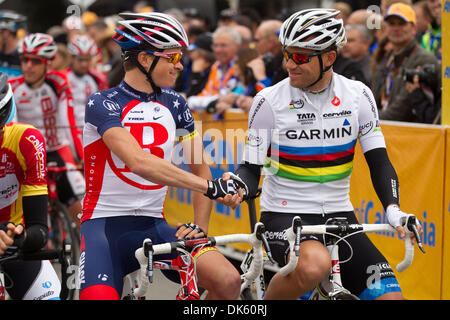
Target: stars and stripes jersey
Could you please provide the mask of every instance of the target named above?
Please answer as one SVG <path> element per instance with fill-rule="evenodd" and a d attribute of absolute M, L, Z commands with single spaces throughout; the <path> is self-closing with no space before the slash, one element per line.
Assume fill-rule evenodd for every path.
<path fill-rule="evenodd" d="M 55 151 L 65 146 L 69 145 L 69 141 L 72 141 L 78 157 L 82 160 L 82 145 L 74 114 L 72 92 L 66 74 L 63 72 L 52 70 L 46 73 L 44 82 L 37 88 L 32 88 L 27 85 L 23 76 L 9 80 L 14 94 L 17 110 L 16 118 L 18 122 L 30 124 L 34 126 L 41 131 L 46 141 L 47 151 Z M 69 136 L 65 129 L 69 129 Z"/>
<path fill-rule="evenodd" d="M 320 214 L 353 210 L 349 195 L 350 179 L 353 166 L 354 151 L 358 138 L 363 152 L 378 148 L 385 148 L 385 141 L 379 124 L 377 107 L 371 90 L 361 82 L 348 79 L 334 72 L 330 84 L 323 92 L 314 94 L 304 90 L 292 87 L 288 78 L 271 87 L 265 88 L 256 95 L 249 115 L 249 128 L 243 160 L 253 164 L 264 165 L 263 190 L 260 201 L 261 211 Z"/>
<path fill-rule="evenodd" d="M 47 187 L 46 164 L 46 151 L 44 139 L 40 131 L 33 126 L 19 123 L 11 123 L 3 127 L 4 131 L 3 138 L 0 138 L 1 143 L 0 156 L 0 222 L 12 222 L 15 224 L 24 223 L 23 216 L 22 198 L 28 196 L 44 195 L 48 193 Z"/>
<path fill-rule="evenodd" d="M 158 95 L 144 93 L 136 90 L 123 81 L 116 87 L 95 93 L 88 98 L 85 113 L 85 125 L 83 133 L 83 140 L 85 159 L 86 194 L 83 200 L 83 209 L 82 222 L 90 219 L 117 216 L 135 215 L 140 216 L 163 217 L 163 207 L 167 190 L 167 186 L 155 184 L 131 172 L 120 159 L 109 150 L 102 139 L 103 134 L 112 127 L 123 127 L 132 134 L 143 150 L 171 162 L 174 148 L 176 142 L 190 139 L 197 135 L 192 114 L 184 98 L 171 89 L 162 89 L 162 94 Z"/>

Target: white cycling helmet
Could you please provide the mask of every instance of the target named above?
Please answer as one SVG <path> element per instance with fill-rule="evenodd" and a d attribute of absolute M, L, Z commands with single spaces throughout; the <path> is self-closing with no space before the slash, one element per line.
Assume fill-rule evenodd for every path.
<path fill-rule="evenodd" d="M 94 39 L 86 35 L 75 35 L 72 39 L 68 44 L 67 47 L 70 53 L 75 56 L 83 55 L 94 56 L 98 53 L 98 48 Z"/>
<path fill-rule="evenodd" d="M 30 35 L 25 36 L 21 44 L 19 45 L 18 50 L 19 54 L 27 54 L 25 53 L 37 55 L 46 59 L 51 60 L 55 57 L 57 51 L 57 47 L 52 36 L 47 34 L 41 33 L 28 34 Z"/>
<path fill-rule="evenodd" d="M 13 94 L 11 86 L 8 82 L 7 74 L 0 72 L 0 127 L 2 127 L 10 122 L 13 118 L 16 112 L 16 108 Z"/>
<path fill-rule="evenodd" d="M 174 18 L 166 14 L 153 12 L 147 13 L 122 13 L 118 15 L 125 20 L 117 22 L 124 27 L 120 29 L 116 29 L 116 34 L 113 38 L 123 49 L 128 50 L 132 49 L 145 42 L 157 49 L 161 51 L 165 49 L 187 47 L 189 44 L 188 37 L 182 25 Z"/>
<path fill-rule="evenodd" d="M 320 51 L 327 50 L 330 46 L 335 45 L 340 48 L 346 43 L 345 30 L 342 19 L 335 18 L 341 12 L 333 9 L 306 9 L 293 14 L 282 24 L 279 35 L 279 40 L 284 48 L 289 46 Z"/>

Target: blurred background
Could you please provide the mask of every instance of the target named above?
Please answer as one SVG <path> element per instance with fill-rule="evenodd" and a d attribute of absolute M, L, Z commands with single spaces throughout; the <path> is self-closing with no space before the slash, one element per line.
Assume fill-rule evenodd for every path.
<path fill-rule="evenodd" d="M 313 7 L 330 7 L 333 1 L 327 0 L 208 0 L 150 0 L 146 1 L 136 0 L 130 0 L 126 1 L 120 0 L 42 0 L 38 1 L 28 0 L 0 0 L 0 10 L 8 9 L 13 10 L 28 17 L 27 28 L 30 32 L 41 32 L 55 25 L 60 25 L 66 17 L 77 13 L 77 8 L 70 6 L 77 5 L 81 9 L 81 13 L 86 11 L 90 11 L 95 13 L 101 17 L 111 16 L 123 11 L 133 11 L 136 5 L 142 7 L 149 6 L 158 11 L 164 11 L 171 8 L 178 8 L 184 10 L 193 9 L 198 11 L 195 13 L 207 17 L 213 28 L 221 11 L 227 9 L 256 11 L 262 18 L 277 18 L 282 17 L 289 12 L 302 8 Z M 345 1 L 355 10 L 368 7 L 370 5 L 378 5 L 380 1 L 354 0 Z"/>

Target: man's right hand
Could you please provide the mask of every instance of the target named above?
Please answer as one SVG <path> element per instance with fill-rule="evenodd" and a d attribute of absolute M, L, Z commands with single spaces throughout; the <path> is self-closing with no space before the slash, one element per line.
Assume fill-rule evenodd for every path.
<path fill-rule="evenodd" d="M 232 179 L 226 179 L 218 178 L 213 180 L 208 180 L 208 187 L 207 192 L 204 194 L 211 199 L 216 200 L 220 203 L 234 209 L 241 203 L 243 196 L 242 188 L 241 190 Z"/>

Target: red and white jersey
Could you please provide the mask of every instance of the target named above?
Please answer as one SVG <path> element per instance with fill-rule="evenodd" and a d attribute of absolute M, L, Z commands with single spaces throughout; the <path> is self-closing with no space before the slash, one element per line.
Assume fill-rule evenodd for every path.
<path fill-rule="evenodd" d="M 72 92 L 73 96 L 73 102 L 75 118 L 77 124 L 81 130 L 84 126 L 85 108 L 88 97 L 92 94 L 98 91 L 102 91 L 108 89 L 108 85 L 106 75 L 102 72 L 98 71 L 94 69 L 89 69 L 89 72 L 81 76 L 77 75 L 70 67 L 67 71 L 67 75 Z"/>
<path fill-rule="evenodd" d="M 86 122 L 83 134 L 85 165 L 86 192 L 83 202 L 83 213 L 81 221 L 97 218 L 120 216 L 138 216 L 163 217 L 163 207 L 167 191 L 167 186 L 155 184 L 135 174 L 116 156 L 110 151 L 103 141 L 102 136 L 107 130 L 113 127 L 123 127 L 132 134 L 143 150 L 171 162 L 175 143 L 193 138 L 197 133 L 191 112 L 184 98 L 175 91 L 168 89 L 163 89 L 160 95 L 143 93 L 132 88 L 126 83 L 122 81 L 118 86 L 105 91 L 98 92 L 89 97 L 86 107 Z"/>
<path fill-rule="evenodd" d="M 17 121 L 33 125 L 41 131 L 46 141 L 47 151 L 54 151 L 59 149 L 64 146 L 69 145 L 69 139 L 71 139 L 79 158 L 82 159 L 82 145 L 74 114 L 72 93 L 68 81 L 67 76 L 62 72 L 52 70 L 47 73 L 44 81 L 40 87 L 36 88 L 32 88 L 27 85 L 23 76 L 16 78 L 10 80 L 15 99 L 17 110 Z M 65 128 L 70 128 L 70 136 L 68 137 L 65 132 Z"/>

